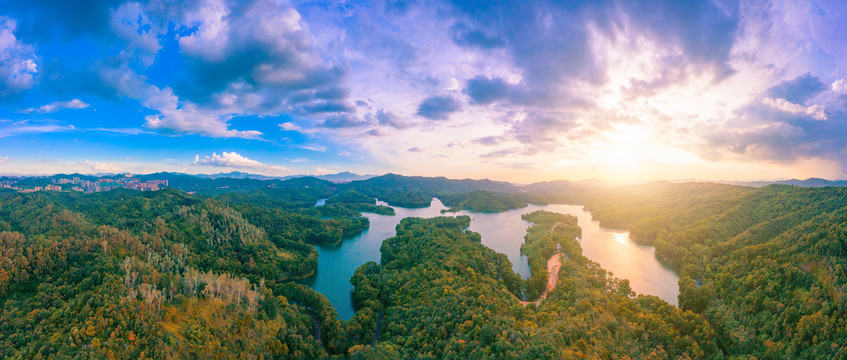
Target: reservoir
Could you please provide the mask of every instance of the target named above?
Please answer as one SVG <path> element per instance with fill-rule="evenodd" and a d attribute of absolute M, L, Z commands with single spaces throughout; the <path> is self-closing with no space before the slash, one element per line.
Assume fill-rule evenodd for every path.
<path fill-rule="evenodd" d="M 591 214 L 578 205 L 551 204 L 547 205 L 530 205 L 526 207 L 497 213 L 479 213 L 463 211 L 443 214 L 447 216 L 466 215 L 471 217 L 470 230 L 480 233 L 484 245 L 508 256 L 516 272 L 526 279 L 530 274 L 527 258 L 520 254 L 520 247 L 530 223 L 522 219 L 520 215 L 540 210 L 578 216 L 578 225 L 582 228 L 581 246 L 586 257 L 598 263 L 616 277 L 629 279 L 632 290 L 639 294 L 655 295 L 673 305 L 677 305 L 678 277 L 673 270 L 656 260 L 654 247 L 637 244 L 630 240 L 627 232 L 603 228 L 591 218 Z M 384 240 L 395 235 L 395 227 L 404 217 L 418 217 L 427 218 L 442 216 L 441 210 L 447 209 L 438 199 L 434 199 L 429 207 L 414 209 L 395 207 L 396 216 L 387 216 L 368 213 L 362 214 L 370 220 L 370 226 L 360 234 L 344 241 L 338 246 L 316 246 L 319 255 L 317 273 L 301 282 L 326 296 L 336 309 L 341 319 L 347 320 L 354 315 L 352 303 L 350 278 L 358 267 L 369 261 L 380 262 L 380 246 Z"/>

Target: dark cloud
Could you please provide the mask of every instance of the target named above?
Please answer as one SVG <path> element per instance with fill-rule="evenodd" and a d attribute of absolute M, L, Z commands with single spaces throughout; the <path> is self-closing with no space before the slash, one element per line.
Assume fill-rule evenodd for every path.
<path fill-rule="evenodd" d="M 827 118 L 823 120 L 812 114 L 801 112 L 790 112 L 760 103 L 753 103 L 737 111 L 733 120 L 720 130 L 713 131 L 705 137 L 706 143 L 701 152 L 708 159 L 717 160 L 725 153 L 743 155 L 752 159 L 779 162 L 790 162 L 802 158 L 814 157 L 839 160 L 843 166 L 847 167 L 844 155 L 847 150 L 847 138 L 842 134 L 847 134 L 847 113 L 842 102 L 840 110 L 826 110 Z"/>
<path fill-rule="evenodd" d="M 607 81 L 604 64 L 594 55 L 588 25 L 613 39 L 622 32 L 644 36 L 662 48 L 681 50 L 681 54 L 661 59 L 663 74 L 657 81 L 634 84 L 631 93 L 652 92 L 703 71 L 711 71 L 720 80 L 733 72 L 728 61 L 738 27 L 738 6 L 734 1 L 710 2 L 644 1 L 576 2 L 550 1 L 500 1 L 496 2 L 464 1 L 453 1 L 453 8 L 459 30 L 485 29 L 486 38 L 501 39 L 515 66 L 521 71 L 523 91 L 511 94 L 510 99 L 517 97 L 514 106 L 529 106 L 547 108 L 559 106 L 563 100 L 581 97 L 574 91 L 575 85 L 597 85 Z M 476 103 L 488 103 L 505 98 L 503 87 L 494 79 L 488 82 L 470 81 L 468 92 Z M 585 103 L 586 98 L 574 104 Z"/>
<path fill-rule="evenodd" d="M 386 0 L 385 4 L 387 12 L 391 13 L 395 13 L 401 15 L 405 14 L 415 5 L 416 1 L 412 0 Z"/>
<path fill-rule="evenodd" d="M 481 137 L 472 140 L 472 143 L 489 146 L 503 146 L 508 140 L 521 144 L 507 149 L 500 149 L 481 155 L 482 159 L 491 159 L 514 155 L 522 155 L 529 156 L 544 152 L 554 151 L 565 141 L 573 137 L 572 135 L 578 127 L 576 120 L 572 114 L 557 112 L 529 112 L 513 120 L 504 120 L 510 127 L 502 135 Z"/>
<path fill-rule="evenodd" d="M 739 6 L 737 1 L 707 2 L 703 1 L 685 2 L 671 0 L 657 1 L 642 0 L 644 1 L 622 1 L 617 4 L 623 12 L 628 14 L 628 18 L 636 27 L 630 30 L 648 34 L 657 44 L 678 45 L 687 63 L 706 69 L 712 69 L 720 80 L 734 72 L 728 63 L 730 52 L 735 42 L 735 37 L 739 27 Z"/>
<path fill-rule="evenodd" d="M 827 89 L 827 85 L 821 81 L 818 77 L 814 76 L 809 73 L 806 73 L 791 80 L 785 81 L 767 90 L 766 93 L 769 97 L 785 99 L 790 102 L 797 104 L 805 103 L 809 99 Z"/>
<path fill-rule="evenodd" d="M 349 103 L 345 101 L 323 101 L 319 102 L 316 102 L 303 105 L 298 108 L 307 114 L 336 113 L 340 112 L 342 113 L 355 112 L 355 107 Z"/>
<path fill-rule="evenodd" d="M 32 46 L 21 41 L 17 38 L 18 30 L 17 22 L 13 19 L 4 16 L 0 16 L 0 100 L 7 98 L 18 98 L 18 94 L 30 89 L 35 86 L 38 81 L 39 71 L 39 61 Z"/>
<path fill-rule="evenodd" d="M 399 129 L 403 129 L 407 128 L 411 126 L 409 123 L 405 122 L 398 116 L 391 112 L 384 109 L 379 109 L 374 116 L 378 123 L 383 126 L 387 126 Z"/>
<path fill-rule="evenodd" d="M 492 79 L 481 75 L 473 78 L 467 81 L 465 92 L 475 104 L 487 105 L 507 97 L 509 93 L 509 84 L 500 78 L 496 78 Z"/>
<path fill-rule="evenodd" d="M 512 123 L 512 127 L 508 134 L 518 142 L 540 148 L 555 148 L 563 137 L 564 134 L 576 128 L 577 124 L 576 120 L 572 114 L 566 113 L 544 112 L 531 112 L 523 119 Z"/>
<path fill-rule="evenodd" d="M 329 128 L 345 128 L 362 127 L 370 125 L 368 122 L 354 115 L 348 114 L 339 114 L 328 116 L 321 124 L 321 126 Z"/>
<path fill-rule="evenodd" d="M 483 137 L 472 140 L 473 143 L 477 143 L 478 144 L 491 146 L 500 144 L 503 140 L 504 138 L 501 136 L 485 136 L 487 137 Z"/>
<path fill-rule="evenodd" d="M 389 132 L 382 128 L 376 128 L 369 130 L 367 133 L 368 135 L 378 137 L 385 136 L 389 135 Z"/>
<path fill-rule="evenodd" d="M 518 1 L 496 2 L 474 2 L 454 1 L 453 6 L 460 23 L 467 24 L 468 29 L 484 29 L 491 37 L 503 39 L 505 48 L 515 65 L 521 70 L 524 85 L 530 92 L 529 96 L 535 103 L 554 104 L 561 100 L 569 92 L 570 84 L 575 81 L 594 83 L 601 82 L 605 76 L 596 63 L 593 53 L 589 48 L 588 36 L 585 24 L 585 10 L 581 9 L 581 5 L 573 5 L 569 2 L 528 2 Z"/>
<path fill-rule="evenodd" d="M 123 0 L 84 0 L 74 1 L 52 0 L 35 0 L 33 1 L 2 1 L 3 13 L 18 20 L 20 24 L 20 37 L 36 42 L 74 39 L 82 35 L 88 35 L 100 39 L 104 37 L 111 39 L 110 26 L 110 17 L 112 10 L 121 4 Z"/>
<path fill-rule="evenodd" d="M 449 118 L 450 114 L 461 110 L 461 105 L 455 98 L 448 96 L 433 96 L 424 100 L 419 106 L 416 114 L 431 120 L 445 120 Z"/>
<path fill-rule="evenodd" d="M 634 80 L 627 86 L 622 89 L 622 92 L 630 98 L 643 97 L 647 97 L 652 96 L 661 91 L 666 89 L 671 86 L 682 83 L 691 75 L 686 64 L 686 60 L 683 56 L 677 55 L 662 57 L 659 61 L 662 65 L 659 71 L 659 76 L 652 80 L 647 81 L 643 80 Z"/>
<path fill-rule="evenodd" d="M 504 39 L 490 34 L 478 29 L 472 29 L 467 25 L 463 23 L 457 23 L 450 28 L 451 37 L 456 44 L 469 47 L 477 47 L 483 49 L 488 49 L 504 47 L 506 43 Z"/>

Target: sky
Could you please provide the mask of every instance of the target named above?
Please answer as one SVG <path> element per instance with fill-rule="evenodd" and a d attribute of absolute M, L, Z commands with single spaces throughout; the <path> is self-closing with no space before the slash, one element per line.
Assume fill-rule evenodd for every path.
<path fill-rule="evenodd" d="M 837 0 L 803 1 L 409 1 L 219 1 L 0 1 L 0 174 L 157 172 L 212 173 L 239 171 L 268 175 L 319 174 L 341 172 L 482 178 L 519 182 L 597 178 L 613 183 L 663 179 L 754 180 L 819 177 L 847 179 L 847 3 Z"/>

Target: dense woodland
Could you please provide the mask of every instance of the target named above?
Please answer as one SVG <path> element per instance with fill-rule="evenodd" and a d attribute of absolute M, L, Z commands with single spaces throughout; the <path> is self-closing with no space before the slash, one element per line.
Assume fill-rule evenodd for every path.
<path fill-rule="evenodd" d="M 760 188 L 702 183 L 675 184 L 664 182 L 617 188 L 560 182 L 531 185 L 521 189 L 503 182 L 386 176 L 341 185 L 313 178 L 284 180 L 215 179 L 179 180 L 203 190 L 194 195 L 175 189 L 147 192 L 120 189 L 95 195 L 70 192 L 0 193 L 0 358 L 463 358 L 847 358 L 847 224 L 847 188 L 805 188 L 777 185 Z M 481 245 L 479 234 L 467 231 L 469 216 L 403 220 L 381 249 L 381 262 L 363 264 L 351 279 L 356 316 L 343 322 L 325 297 L 293 281 L 312 275 L 319 260 L 314 245 L 337 244 L 369 227 L 361 211 L 393 215 L 393 208 L 376 205 L 376 200 L 426 206 L 434 195 L 456 210 L 501 211 L 550 200 L 584 203 L 604 226 L 629 230 L 636 241 L 656 245 L 657 255 L 675 267 L 680 275 L 680 309 L 653 296 L 633 295 L 626 280 L 616 279 L 581 254 L 575 217 L 539 211 L 523 216 L 532 223 L 520 251 L 529 258 L 532 276 L 524 280 L 514 273 L 508 258 Z M 552 275 L 560 281 L 539 305 L 522 306 L 518 300 L 536 300 Z M 563 253 L 559 274 L 547 274 L 546 260 Z"/>
<path fill-rule="evenodd" d="M 754 188 L 704 183 L 674 184 L 663 182 L 618 189 L 589 196 L 586 200 L 588 207 L 604 226 L 628 229 L 637 241 L 655 245 L 657 254 L 675 266 L 680 274 L 680 306 L 704 316 L 715 329 L 718 343 L 727 354 L 747 354 L 760 358 L 847 358 L 847 187 L 806 188 L 782 185 Z"/>

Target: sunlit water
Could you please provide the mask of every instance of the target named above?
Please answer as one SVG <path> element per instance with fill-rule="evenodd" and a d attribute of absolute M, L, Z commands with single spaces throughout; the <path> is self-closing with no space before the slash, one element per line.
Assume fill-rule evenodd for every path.
<path fill-rule="evenodd" d="M 598 221 L 592 221 L 590 213 L 583 210 L 581 206 L 552 204 L 548 205 L 530 205 L 526 207 L 498 213 L 474 213 L 463 211 L 444 215 L 469 215 L 472 220 L 469 229 L 481 234 L 483 244 L 496 251 L 508 256 L 516 273 L 525 278 L 530 274 L 527 258 L 520 254 L 520 247 L 530 223 L 521 219 L 521 215 L 538 210 L 544 210 L 577 216 L 583 235 L 580 241 L 585 256 L 598 263 L 617 277 L 629 279 L 631 288 L 638 293 L 655 295 L 672 304 L 677 305 L 678 277 L 674 272 L 656 259 L 653 247 L 636 244 L 630 240 L 627 232 L 601 228 Z M 396 216 L 385 216 L 368 213 L 364 214 L 370 221 L 370 227 L 359 235 L 343 241 L 339 246 L 316 246 L 319 254 L 318 267 L 315 275 L 301 282 L 324 294 L 335 307 L 341 319 L 350 319 L 354 314 L 351 294 L 353 289 L 349 281 L 357 267 L 368 261 L 380 261 L 380 246 L 384 240 L 395 235 L 396 226 L 404 217 L 417 217 L 430 218 L 442 215 L 441 210 L 446 208 L 438 199 L 434 199 L 430 207 L 415 209 L 395 207 Z"/>

